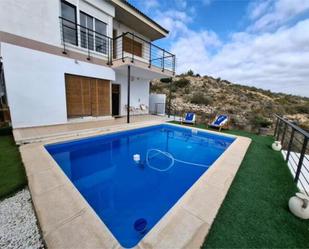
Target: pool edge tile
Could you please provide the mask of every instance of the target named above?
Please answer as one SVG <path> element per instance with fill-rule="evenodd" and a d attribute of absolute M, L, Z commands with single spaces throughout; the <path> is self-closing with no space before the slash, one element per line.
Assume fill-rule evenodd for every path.
<path fill-rule="evenodd" d="M 87 209 L 84 213 L 78 216 L 64 224 L 63 224 L 55 230 L 45 236 L 45 241 L 49 248 L 72 248 L 76 249 L 81 248 L 81 249 L 88 248 L 103 248 L 110 249 L 117 248 L 118 243 L 109 233 L 106 229 L 107 229 L 96 216 L 94 216 L 91 210 Z"/>
<path fill-rule="evenodd" d="M 177 212 L 171 212 L 162 219 L 160 221 L 160 225 L 157 227 L 153 227 L 151 231 L 140 241 L 139 246 L 144 249 L 155 249 L 178 248 L 187 248 L 196 235 L 201 229 L 205 230 L 205 226 L 206 227 L 210 226 L 208 224 L 191 213 L 179 206 Z"/>
<path fill-rule="evenodd" d="M 57 248 L 61 247 L 70 248 L 87 248 L 91 247 L 113 249 L 122 247 L 94 211 L 89 205 L 45 149 L 43 145 L 106 134 L 156 125 L 158 125 L 163 122 L 156 122 L 151 124 L 136 124 L 132 126 L 118 127 L 114 129 L 93 134 L 87 134 L 63 138 L 53 139 L 49 141 L 28 145 L 23 145 L 20 149 L 27 174 L 29 182 L 29 187 L 32 197 L 36 213 L 41 227 L 47 227 L 43 236 L 48 248 Z M 169 244 L 174 248 L 199 248 L 202 244 L 221 205 L 226 195 L 233 180 L 250 144 L 251 139 L 243 137 L 231 135 L 226 136 L 237 138 L 224 153 L 217 159 L 209 170 L 205 172 L 163 217 L 139 243 L 135 248 L 141 249 L 158 248 L 166 248 Z M 44 212 L 51 211 L 40 203 L 39 197 L 50 192 L 56 191 L 57 188 L 66 188 L 73 194 L 77 196 L 78 208 L 62 219 L 53 227 L 49 223 L 51 218 L 46 215 L 45 220 L 42 216 Z M 212 189 L 221 192 L 223 197 L 217 198 L 216 203 L 217 208 L 210 216 L 205 215 L 204 209 L 198 209 L 192 201 L 193 206 L 190 206 L 190 198 L 198 198 L 203 193 L 206 183 L 210 192 Z M 40 183 L 40 180 L 33 180 L 41 174 L 48 174 L 48 172 L 52 172 L 62 178 L 58 183 L 51 175 L 50 184 Z M 217 174 L 222 174 L 226 177 L 221 186 L 216 180 L 211 181 L 211 176 Z M 94 236 L 93 240 L 88 241 L 88 232 L 80 227 L 88 227 L 94 233 L 90 233 L 89 237 Z M 36 184 L 41 184 L 43 190 L 38 192 Z M 203 201 L 211 200 L 210 196 L 202 196 Z M 209 132 L 222 136 L 227 135 L 217 132 Z M 46 196 L 48 202 L 54 199 Z M 193 220 L 194 224 L 187 230 Z M 81 217 L 88 217 L 87 221 Z M 231 159 L 235 159 L 231 165 Z M 181 220 L 182 226 L 178 224 Z M 180 238 L 176 236 L 183 234 Z M 155 239 L 162 237 L 166 239 Z M 165 235 L 168 233 L 174 236 Z M 204 132 L 205 130 L 197 129 Z"/>

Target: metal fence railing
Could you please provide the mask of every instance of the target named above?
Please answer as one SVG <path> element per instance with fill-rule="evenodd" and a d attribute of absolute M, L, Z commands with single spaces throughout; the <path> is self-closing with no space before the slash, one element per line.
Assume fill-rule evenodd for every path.
<path fill-rule="evenodd" d="M 63 47 L 63 53 L 66 54 L 68 46 L 74 46 L 85 50 L 89 56 L 87 58 L 89 61 L 92 55 L 100 55 L 105 56 L 107 60 L 107 64 L 112 65 L 113 60 L 117 60 L 121 59 L 123 61 L 127 58 L 129 58 L 133 64 L 135 59 L 145 63 L 149 68 L 156 67 L 162 70 L 162 72 L 169 71 L 175 74 L 175 64 L 176 62 L 175 55 L 156 45 L 130 32 L 126 32 L 116 37 L 112 38 L 108 36 L 61 17 L 59 17 L 61 34 Z"/>
<path fill-rule="evenodd" d="M 66 19 L 62 17 L 59 17 L 60 21 L 60 27 L 62 39 L 63 49 L 63 53 L 66 54 L 67 52 L 67 47 L 72 45 L 80 48 L 85 50 L 88 55 L 87 59 L 90 60 L 91 56 L 95 54 L 100 55 L 106 57 L 107 64 L 111 64 L 112 56 L 111 52 L 112 50 L 112 38 L 88 28 Z"/>
<path fill-rule="evenodd" d="M 280 116 L 276 115 L 276 124 L 275 129 L 274 136 L 276 140 L 281 142 L 282 146 L 282 153 L 285 157 L 286 162 L 287 162 L 290 169 L 294 178 L 294 182 L 296 183 L 300 190 L 308 194 L 309 190 L 309 142 L 308 144 L 309 137 L 309 133 L 295 124 L 288 120 Z"/>
<path fill-rule="evenodd" d="M 153 66 L 159 68 L 163 71 L 167 70 L 174 73 L 175 71 L 175 55 L 144 39 L 130 32 L 126 32 L 113 39 L 113 59 L 120 59 L 124 60 L 125 58 L 129 58 L 133 63 L 135 59 L 137 59 L 146 63 L 147 63 L 149 68 Z"/>

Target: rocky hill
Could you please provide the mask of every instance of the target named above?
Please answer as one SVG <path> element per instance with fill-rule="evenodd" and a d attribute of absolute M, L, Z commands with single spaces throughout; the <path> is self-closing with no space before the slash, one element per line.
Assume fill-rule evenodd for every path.
<path fill-rule="evenodd" d="M 171 79 L 154 80 L 151 84 L 151 91 L 155 93 L 165 93 L 167 97 L 171 96 L 171 106 L 172 112 L 181 115 L 185 112 L 190 111 L 196 112 L 198 117 L 197 122 L 202 123 L 206 123 L 218 113 L 228 113 L 231 117 L 231 127 L 252 131 L 260 127 L 271 126 L 274 119 L 274 114 L 279 114 L 287 117 L 296 122 L 305 129 L 309 129 L 309 98 L 307 98 L 279 93 L 274 93 L 264 90 L 232 83 L 228 81 L 214 78 L 209 76 L 204 76 L 194 75 L 189 70 L 189 74 L 181 75 L 175 77 Z M 172 84 L 167 83 L 171 80 Z"/>

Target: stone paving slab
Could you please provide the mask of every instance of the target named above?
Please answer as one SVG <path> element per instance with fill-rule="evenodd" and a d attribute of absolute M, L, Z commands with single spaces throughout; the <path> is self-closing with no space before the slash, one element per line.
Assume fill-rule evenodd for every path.
<path fill-rule="evenodd" d="M 45 126 L 22 128 L 17 128 L 13 130 L 14 139 L 17 144 L 21 144 L 32 143 L 36 142 L 47 141 L 61 137 L 65 138 L 76 135 L 85 135 L 90 134 L 94 132 L 101 132 L 108 131 L 109 128 L 127 126 L 127 120 L 125 116 L 120 118 L 114 118 L 99 120 L 101 119 L 96 119 L 91 121 L 86 119 L 85 121 L 77 122 L 71 122 L 63 124 Z M 164 122 L 168 120 L 167 116 L 162 116 L 146 114 L 147 115 L 139 115 L 131 116 L 131 124 L 134 124 L 150 122 Z"/>

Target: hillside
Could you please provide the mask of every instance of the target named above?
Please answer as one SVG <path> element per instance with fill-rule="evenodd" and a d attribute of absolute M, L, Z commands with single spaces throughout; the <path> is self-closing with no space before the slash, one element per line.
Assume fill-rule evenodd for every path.
<path fill-rule="evenodd" d="M 196 112 L 198 117 L 197 123 L 206 123 L 218 113 L 226 113 L 231 115 L 231 127 L 252 131 L 256 130 L 259 126 L 265 126 L 273 122 L 274 114 L 278 114 L 283 115 L 298 123 L 301 126 L 307 129 L 309 128 L 309 98 L 307 98 L 279 93 L 274 93 L 264 90 L 232 83 L 226 80 L 216 79 L 209 76 L 196 76 L 189 74 L 172 77 L 171 90 L 169 88 L 168 79 L 155 80 L 151 82 L 151 92 L 156 93 L 165 93 L 169 99 L 169 89 L 171 91 L 171 102 L 172 112 L 181 115 L 185 112 L 190 111 Z"/>

